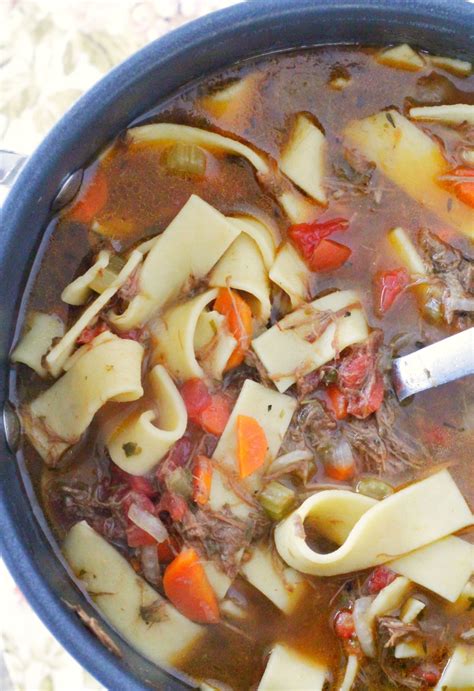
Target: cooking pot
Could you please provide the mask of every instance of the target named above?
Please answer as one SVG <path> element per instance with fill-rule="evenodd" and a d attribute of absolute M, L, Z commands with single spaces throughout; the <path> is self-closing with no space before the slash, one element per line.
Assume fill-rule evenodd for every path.
<path fill-rule="evenodd" d="M 1 299 L 0 304 L 0 405 L 5 414 L 0 436 L 0 542 L 3 558 L 32 607 L 66 649 L 106 687 L 130 691 L 152 687 L 163 689 L 192 688 L 182 678 L 172 677 L 140 656 L 102 620 L 103 628 L 119 646 L 122 654 L 120 658 L 108 651 L 65 603 L 79 605 L 88 614 L 101 620 L 100 614 L 73 582 L 36 501 L 31 483 L 20 461 L 16 461 L 11 449 L 15 444 L 15 418 L 8 409 L 9 385 L 8 352 L 12 343 L 23 294 L 39 244 L 59 189 L 68 193 L 77 181 L 77 174 L 70 181 L 70 175 L 84 166 L 104 144 L 120 132 L 130 121 L 186 84 L 241 60 L 266 53 L 304 46 L 335 43 L 384 45 L 405 42 L 438 54 L 473 59 L 474 5 L 465 0 L 252 0 L 212 14 L 174 31 L 141 50 L 105 77 L 61 119 L 23 168 L 8 196 L 2 213 L 0 248 Z"/>

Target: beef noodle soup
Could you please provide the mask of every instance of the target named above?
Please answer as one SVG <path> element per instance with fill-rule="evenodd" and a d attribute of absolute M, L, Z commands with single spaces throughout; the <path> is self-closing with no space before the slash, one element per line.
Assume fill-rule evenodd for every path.
<path fill-rule="evenodd" d="M 29 297 L 21 337 L 14 350 L 16 402 L 24 431 L 21 449 L 45 514 L 74 574 L 113 627 L 145 656 L 164 668 L 181 670 L 204 689 L 312 689 L 473 688 L 474 582 L 472 455 L 474 406 L 472 381 L 462 380 L 399 403 L 391 385 L 391 360 L 472 325 L 474 310 L 474 77 L 469 63 L 398 46 L 382 50 L 330 47 L 266 56 L 192 85 L 129 126 L 86 170 L 78 196 L 50 222 Z"/>

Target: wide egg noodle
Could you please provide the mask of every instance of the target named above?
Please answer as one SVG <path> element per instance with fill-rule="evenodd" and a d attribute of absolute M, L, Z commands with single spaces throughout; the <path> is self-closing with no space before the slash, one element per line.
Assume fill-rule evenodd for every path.
<path fill-rule="evenodd" d="M 217 289 L 211 289 L 185 302 L 172 307 L 163 314 L 153 331 L 154 351 L 153 358 L 155 362 L 163 362 L 174 378 L 185 380 L 196 377 L 203 378 L 206 374 L 206 369 L 217 379 L 221 379 L 224 368 L 237 343 L 235 339 L 230 335 L 222 322 L 218 331 L 213 337 L 213 343 L 202 343 L 209 335 L 210 323 L 208 319 L 211 312 L 206 312 L 207 306 L 215 300 L 218 293 Z M 202 353 L 202 360 L 197 359 Z"/>
<path fill-rule="evenodd" d="M 322 664 L 302 655 L 299 651 L 291 649 L 285 644 L 277 643 L 273 647 L 264 673 L 256 691 L 285 691 L 291 689 L 302 691 L 323 691 L 328 681 L 328 669 Z"/>
<path fill-rule="evenodd" d="M 53 465 L 58 461 L 63 452 L 78 441 L 91 422 L 95 414 L 107 401 L 124 402 L 135 401 L 143 395 L 143 389 L 141 383 L 141 366 L 143 355 L 143 347 L 136 341 L 120 338 L 108 332 L 104 332 L 78 351 L 74 364 L 57 382 L 22 409 L 21 416 L 25 431 L 30 441 L 46 463 Z"/>
<path fill-rule="evenodd" d="M 297 376 L 303 376 L 333 359 L 345 348 L 365 340 L 369 334 L 368 327 L 358 294 L 350 289 L 332 293 L 303 306 L 285 317 L 272 327 L 252 341 L 252 347 L 280 392 L 285 392 L 296 380 Z"/>
<path fill-rule="evenodd" d="M 238 141 L 204 129 L 184 125 L 165 123 L 157 123 L 128 129 L 128 136 L 133 143 L 168 142 L 178 142 L 192 144 L 226 152 L 244 157 L 252 164 L 259 173 L 264 174 L 268 173 L 268 166 L 266 160 L 251 148 Z"/>
<path fill-rule="evenodd" d="M 209 279 L 209 285 L 213 287 L 228 287 L 246 292 L 249 296 L 249 300 L 252 304 L 252 312 L 264 324 L 269 320 L 271 311 L 270 292 L 270 283 L 261 253 L 256 242 L 245 233 L 241 233 L 227 250 L 211 272 Z"/>
<path fill-rule="evenodd" d="M 83 520 L 71 528 L 63 544 L 63 551 L 67 561 L 103 615 L 119 634 L 143 655 L 155 664 L 172 666 L 177 655 L 199 640 L 204 635 L 205 629 L 184 617 L 165 599 L 140 576 L 135 572 L 127 560 L 110 544 Z"/>
<path fill-rule="evenodd" d="M 317 493 L 309 498 L 275 529 L 275 542 L 280 556 L 292 567 L 305 573 L 322 576 L 332 576 L 364 569 L 383 563 L 389 563 L 396 558 L 411 553 L 474 523 L 473 517 L 461 493 L 447 470 L 443 470 L 425 479 L 410 485 L 380 502 L 360 494 L 344 490 L 330 490 Z M 324 537 L 342 546 L 332 552 L 321 554 L 313 550 L 305 541 L 304 522 L 309 518 Z M 456 581 L 460 593 L 465 584 L 465 570 L 463 564 L 459 574 L 457 564 L 450 561 L 451 567 L 449 577 Z M 409 574 L 412 580 L 417 581 L 416 568 Z M 399 572 L 404 576 L 404 569 L 399 567 Z M 425 581 L 426 588 L 432 586 Z"/>
<path fill-rule="evenodd" d="M 61 297 L 62 301 L 68 304 L 76 306 L 85 304 L 92 293 L 92 289 L 90 286 L 99 274 L 108 266 L 111 254 L 106 250 L 101 250 L 95 262 L 85 273 L 78 277 L 66 286 L 62 292 Z"/>
<path fill-rule="evenodd" d="M 179 295 L 181 290 L 205 277 L 240 233 L 239 229 L 218 211 L 196 195 L 192 195 L 180 211 L 150 249 L 140 272 L 138 294 L 133 297 L 126 310 L 121 314 L 110 313 L 109 318 L 112 324 L 119 330 L 127 330 L 140 326 L 168 302 Z"/>
<path fill-rule="evenodd" d="M 48 351 L 54 339 L 62 337 L 64 333 L 64 324 L 58 316 L 35 311 L 29 314 L 25 322 L 25 329 L 20 340 L 13 351 L 11 357 L 11 362 L 21 363 L 25 364 L 31 368 L 41 377 L 46 377 L 48 373 L 43 364 L 43 357 Z"/>
<path fill-rule="evenodd" d="M 361 120 L 350 122 L 344 133 L 347 145 L 354 147 L 368 160 L 376 164 L 377 168 L 417 202 L 439 216 L 444 221 L 469 237 L 474 237 L 474 222 L 472 209 L 438 184 L 437 180 L 449 172 L 449 166 L 438 143 L 408 119 L 394 110 L 381 112 Z"/>
<path fill-rule="evenodd" d="M 299 255 L 297 251 L 289 242 L 284 242 L 278 250 L 276 256 L 269 273 L 269 277 L 272 282 L 277 285 L 289 296 L 292 308 L 295 309 L 308 300 L 310 296 L 310 288 L 311 272 Z"/>
<path fill-rule="evenodd" d="M 317 126 L 304 114 L 298 114 L 291 132 L 289 141 L 281 155 L 279 163 L 280 170 L 295 184 L 320 204 L 327 204 L 327 196 L 322 183 L 325 171 L 327 145 L 325 136 Z"/>
<path fill-rule="evenodd" d="M 65 367 L 68 359 L 72 354 L 78 338 L 82 332 L 93 320 L 125 283 L 139 266 L 143 260 L 143 256 L 141 252 L 134 250 L 121 270 L 114 281 L 86 308 L 80 317 L 66 333 L 60 341 L 53 347 L 45 358 L 46 366 L 50 373 L 54 376 L 58 376 Z"/>
<path fill-rule="evenodd" d="M 267 441 L 268 448 L 264 464 L 241 482 L 249 491 L 254 492 L 261 488 L 262 476 L 269 463 L 276 457 L 296 407 L 295 399 L 279 393 L 247 378 L 243 385 L 238 398 L 212 457 L 215 462 L 230 472 L 238 473 L 236 424 L 239 414 L 254 418 L 263 430 Z M 214 487 L 211 487 L 210 506 L 214 511 L 222 507 L 217 505 L 215 494 L 213 494 Z"/>
<path fill-rule="evenodd" d="M 156 365 L 148 374 L 153 394 L 157 414 L 154 409 L 145 411 L 126 420 L 112 434 L 107 441 L 107 448 L 113 462 L 123 470 L 132 475 L 143 475 L 150 471 L 164 456 L 175 442 L 183 436 L 187 425 L 187 412 L 182 398 L 170 375 L 162 365 Z"/>
<path fill-rule="evenodd" d="M 244 233 L 246 233 L 257 245 L 260 251 L 266 270 L 269 271 L 275 259 L 276 246 L 279 241 L 279 235 L 275 228 L 252 216 L 238 215 L 236 216 L 228 217 L 231 222 Z"/>

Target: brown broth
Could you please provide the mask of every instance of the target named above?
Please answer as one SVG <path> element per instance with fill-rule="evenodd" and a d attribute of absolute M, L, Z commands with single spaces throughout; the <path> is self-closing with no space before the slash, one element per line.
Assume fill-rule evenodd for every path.
<path fill-rule="evenodd" d="M 462 79 L 430 67 L 414 73 L 382 66 L 374 60 L 372 49 L 331 47 L 270 56 L 237 66 L 186 89 L 139 121 L 168 121 L 211 128 L 238 137 L 275 158 L 285 142 L 293 114 L 304 111 L 313 115 L 323 127 L 329 143 L 329 158 L 336 166 L 342 157 L 341 133 L 349 121 L 392 106 L 404 113 L 411 103 L 474 103 L 474 76 Z M 169 174 L 163 164 L 163 146 L 129 146 L 120 139 L 101 162 L 109 187 L 109 201 L 97 220 L 104 225 L 119 218 L 122 235 L 107 239 L 68 218 L 67 210 L 57 220 L 29 298 L 28 308 L 55 312 L 72 322 L 78 312 L 61 304 L 60 293 L 72 277 L 82 272 L 99 246 L 111 244 L 115 250 L 123 250 L 164 229 L 194 192 L 226 214 L 249 213 L 274 219 L 284 235 L 286 222 L 273 197 L 259 185 L 249 164 L 240 159 L 209 153 L 206 177 L 198 181 Z M 286 641 L 317 660 L 328 664 L 336 680 L 343 657 L 330 620 L 334 611 L 333 599 L 342 583 L 342 579 L 313 579 L 307 595 L 290 617 L 285 616 L 241 579 L 234 584 L 234 597 L 245 605 L 248 615 L 237 631 L 223 625 L 210 628 L 198 645 L 181 656 L 177 666 L 194 677 L 216 679 L 242 690 L 256 688 L 273 641 Z M 372 306 L 372 278 L 375 271 L 397 265 L 386 240 L 387 229 L 401 224 L 413 234 L 421 225 L 445 235 L 447 226 L 375 172 L 374 180 L 383 192 L 378 204 L 372 194 L 348 194 L 330 200 L 330 215 L 351 218 L 351 227 L 341 240 L 352 248 L 352 258 L 335 274 L 319 274 L 312 289 L 314 295 L 331 288 L 357 288 L 362 294 L 370 325 L 384 329 L 386 344 L 398 334 L 408 333 L 405 350 L 413 350 L 417 342 L 428 343 L 447 335 L 447 329 L 430 325 L 420 319 L 414 296 L 405 293 L 385 319 L 377 319 Z M 464 380 L 424 394 L 399 411 L 395 426 L 417 437 L 432 433 L 431 462 L 419 472 L 410 471 L 386 478 L 391 484 L 400 484 L 422 476 L 440 464 L 446 463 L 470 504 L 474 507 L 474 486 L 471 467 L 474 444 L 474 390 Z M 70 454 L 65 468 L 39 470 L 39 459 L 29 446 L 23 445 L 27 463 L 36 481 L 38 496 L 58 540 L 70 526 L 63 523 L 61 512 L 45 491 L 52 479 L 76 477 L 87 483 L 96 483 L 96 464 L 104 449 L 94 427 Z M 221 84 L 253 72 L 259 75 L 251 103 L 226 116 L 215 117 L 203 106 L 202 98 Z M 21 401 L 34 396 L 39 386 L 37 379 L 20 366 L 16 396 Z M 429 132 L 443 139 L 448 158 L 456 163 L 457 134 L 435 126 L 422 125 Z M 423 596 L 438 605 L 439 617 L 451 629 L 448 638 L 451 643 L 461 621 L 466 629 L 468 615 L 452 621 L 444 604 L 424 591 Z M 327 83 L 334 69 L 346 69 L 353 79 L 349 87 L 339 92 L 329 87 Z M 468 239 L 449 232 L 449 241 L 463 251 L 469 251 Z M 330 187 L 339 188 L 345 184 L 334 172 L 330 176 Z M 102 418 L 116 414 L 110 403 L 101 413 Z M 474 542 L 472 530 L 463 536 Z"/>

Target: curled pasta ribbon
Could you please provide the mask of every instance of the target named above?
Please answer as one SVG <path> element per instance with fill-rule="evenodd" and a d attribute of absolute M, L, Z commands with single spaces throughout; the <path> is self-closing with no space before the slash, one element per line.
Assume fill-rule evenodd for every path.
<path fill-rule="evenodd" d="M 289 565 L 305 573 L 321 576 L 333 576 L 371 567 L 389 561 L 425 546 L 473 523 L 473 517 L 466 502 L 448 471 L 444 470 L 422 481 L 415 483 L 379 502 L 363 495 L 343 490 L 322 491 L 310 497 L 275 529 L 275 541 L 278 552 Z M 308 519 L 312 521 L 322 536 L 341 546 L 332 552 L 325 554 L 318 553 L 308 545 L 305 539 L 304 522 Z"/>
<path fill-rule="evenodd" d="M 78 306 L 86 303 L 92 291 L 91 284 L 104 269 L 108 266 L 110 259 L 110 253 L 103 249 L 99 254 L 95 263 L 83 274 L 66 286 L 61 295 L 61 299 L 68 304 Z"/>
<path fill-rule="evenodd" d="M 272 282 L 277 285 L 289 296 L 292 308 L 295 309 L 310 299 L 310 294 L 311 272 L 299 255 L 296 249 L 289 242 L 285 242 L 279 247 L 274 261 L 270 269 L 269 277 Z"/>
<path fill-rule="evenodd" d="M 177 297 L 182 289 L 205 277 L 240 233 L 239 229 L 222 214 L 197 196 L 193 194 L 170 224 L 152 245 L 140 271 L 138 283 L 138 294 L 132 299 L 127 308 L 122 314 L 110 313 L 109 321 L 120 331 L 127 330 L 140 326 L 171 300 Z"/>
<path fill-rule="evenodd" d="M 91 322 L 107 304 L 111 299 L 127 281 L 143 260 L 143 255 L 139 250 L 134 250 L 130 255 L 125 265 L 112 283 L 90 304 L 86 308 L 80 317 L 71 327 L 57 344 L 53 347 L 45 358 L 46 366 L 50 373 L 54 376 L 58 376 L 63 369 L 67 369 L 66 364 L 74 349 L 77 339 L 81 333 Z"/>
<path fill-rule="evenodd" d="M 161 365 L 156 365 L 149 374 L 149 378 L 154 398 L 155 409 L 143 412 L 128 419 L 112 434 L 107 443 L 107 447 L 113 462 L 128 473 L 134 475 L 143 475 L 152 469 L 163 457 L 174 443 L 184 435 L 187 423 L 187 412 L 181 396 L 176 386 L 165 368 Z"/>
<path fill-rule="evenodd" d="M 46 462 L 51 465 L 55 464 L 66 450 L 78 441 L 91 422 L 94 415 L 106 401 L 124 402 L 135 401 L 143 395 L 143 389 L 141 383 L 141 364 L 143 356 L 143 347 L 135 341 L 120 338 L 105 331 L 88 344 L 81 347 L 75 356 L 73 365 L 59 380 L 24 408 L 21 415 L 25 431 L 31 443 Z"/>
<path fill-rule="evenodd" d="M 227 287 L 244 291 L 249 294 L 252 305 L 252 311 L 264 324 L 269 320 L 271 311 L 270 292 L 270 284 L 262 255 L 256 242 L 245 233 L 241 233 L 223 255 L 210 274 L 209 285 L 213 287 Z"/>
<path fill-rule="evenodd" d="M 165 313 L 153 336 L 155 344 L 154 361 L 163 362 L 174 377 L 184 380 L 195 377 L 203 378 L 207 372 L 216 379 L 220 379 L 224 368 L 237 343 L 235 339 L 226 331 L 224 324 L 225 318 L 214 311 L 208 312 L 205 308 L 217 298 L 218 289 L 212 289 L 184 303 L 172 308 Z M 214 319 L 216 334 L 212 330 L 211 323 Z M 203 355 L 198 362 L 198 353 Z"/>

